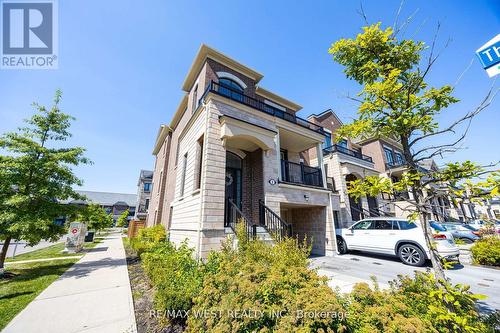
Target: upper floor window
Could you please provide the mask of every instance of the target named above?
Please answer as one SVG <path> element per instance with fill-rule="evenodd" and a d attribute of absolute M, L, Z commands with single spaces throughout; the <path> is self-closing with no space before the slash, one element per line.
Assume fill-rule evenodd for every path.
<path fill-rule="evenodd" d="M 390 165 L 394 165 L 395 163 L 393 153 L 391 149 L 386 147 L 383 147 L 386 159 L 386 162 Z"/>
<path fill-rule="evenodd" d="M 400 165 L 404 164 L 404 159 L 402 153 L 398 152 L 395 152 L 396 162 L 399 166 Z"/>
<path fill-rule="evenodd" d="M 338 142 L 338 146 L 345 148 L 348 148 L 348 143 L 346 139 L 342 139 L 342 140 Z"/>
<path fill-rule="evenodd" d="M 325 142 L 323 144 L 323 149 L 332 146 L 332 138 L 331 133 L 327 130 L 325 129 L 326 133 L 327 132 L 325 136 Z"/>
<path fill-rule="evenodd" d="M 186 153 L 183 158 L 182 171 L 180 191 L 180 197 L 183 197 L 185 192 L 185 191 L 186 171 L 187 167 L 188 154 Z"/>
<path fill-rule="evenodd" d="M 198 85 L 196 85 L 193 91 L 192 109 L 192 113 L 193 112 L 197 109 L 199 101 L 198 100 Z"/>
<path fill-rule="evenodd" d="M 196 161 L 194 179 L 194 189 L 200 189 L 201 187 L 202 168 L 203 164 L 203 145 L 204 137 L 203 135 L 197 140 L 196 155 Z"/>
<path fill-rule="evenodd" d="M 222 85 L 238 91 L 243 92 L 243 87 L 241 87 L 238 83 L 231 79 L 227 78 L 221 78 L 219 79 L 219 83 L 222 87 Z"/>
<path fill-rule="evenodd" d="M 243 87 L 233 80 L 228 78 L 220 78 L 219 81 L 219 93 L 230 98 L 234 100 L 242 101 L 243 99 Z"/>
<path fill-rule="evenodd" d="M 144 192 L 150 192 L 151 190 L 152 184 L 150 183 L 144 183 Z"/>

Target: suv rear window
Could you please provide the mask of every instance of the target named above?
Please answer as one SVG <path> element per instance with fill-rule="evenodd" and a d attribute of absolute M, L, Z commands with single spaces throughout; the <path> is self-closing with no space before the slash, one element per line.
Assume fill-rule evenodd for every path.
<path fill-rule="evenodd" d="M 406 221 L 397 221 L 399 222 L 399 226 L 401 230 L 407 230 L 415 228 L 417 228 L 417 225 L 414 223 Z"/>

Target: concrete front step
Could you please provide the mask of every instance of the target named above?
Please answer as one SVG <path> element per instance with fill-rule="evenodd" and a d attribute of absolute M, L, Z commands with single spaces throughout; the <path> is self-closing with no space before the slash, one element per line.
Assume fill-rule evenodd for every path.
<path fill-rule="evenodd" d="M 272 236 L 269 234 L 265 228 L 261 226 L 257 226 L 256 229 L 256 238 L 262 241 L 272 244 L 274 244 L 274 240 Z M 236 238 L 233 230 L 229 227 L 225 227 L 225 232 L 228 237 L 232 237 L 233 239 L 233 248 L 236 248 L 238 243 L 238 239 Z"/>

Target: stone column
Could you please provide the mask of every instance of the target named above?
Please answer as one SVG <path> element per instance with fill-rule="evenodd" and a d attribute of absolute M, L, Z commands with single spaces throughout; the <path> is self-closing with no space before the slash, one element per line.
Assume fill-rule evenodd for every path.
<path fill-rule="evenodd" d="M 318 165 L 321 171 L 321 175 L 323 180 L 323 186 L 326 190 L 327 186 L 326 176 L 325 172 L 323 158 L 323 153 L 322 144 L 323 143 L 319 142 L 316 147 L 317 157 Z"/>
<path fill-rule="evenodd" d="M 282 179 L 281 160 L 280 145 L 279 128 L 276 128 L 277 132 L 275 138 L 276 154 L 278 169 L 278 181 L 284 180 Z"/>

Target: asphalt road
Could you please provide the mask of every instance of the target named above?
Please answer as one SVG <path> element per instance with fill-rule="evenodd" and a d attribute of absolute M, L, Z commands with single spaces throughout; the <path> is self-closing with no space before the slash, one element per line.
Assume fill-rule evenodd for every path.
<path fill-rule="evenodd" d="M 424 271 L 431 266 L 423 267 L 414 267 L 402 264 L 397 258 L 355 252 L 344 255 L 340 255 L 333 257 L 315 257 L 311 259 L 313 267 L 318 268 L 320 274 L 330 277 L 332 282 L 330 285 L 339 286 L 342 291 L 347 292 L 356 282 L 369 281 L 371 276 L 375 276 L 380 284 L 381 288 L 388 287 L 387 282 L 396 278 L 398 274 L 408 275 L 412 275 L 415 270 Z M 447 277 L 451 279 L 451 282 L 470 285 L 472 292 L 489 296 L 486 300 L 480 301 L 481 310 L 487 312 L 500 309 L 500 270 L 467 265 L 456 265 L 454 269 L 445 271 Z"/>

